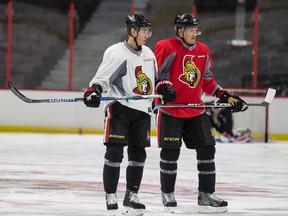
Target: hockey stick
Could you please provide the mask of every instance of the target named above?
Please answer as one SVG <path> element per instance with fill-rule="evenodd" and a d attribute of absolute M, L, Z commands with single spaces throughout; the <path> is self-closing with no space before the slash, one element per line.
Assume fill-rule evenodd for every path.
<path fill-rule="evenodd" d="M 155 105 L 154 109 L 165 108 L 165 107 L 169 108 L 173 107 L 180 108 L 191 108 L 204 107 L 223 108 L 227 107 L 231 107 L 231 104 L 227 103 L 216 103 L 218 102 L 213 103 L 209 102 L 210 103 L 203 103 L 197 104 L 199 103 L 181 104 L 155 104 Z M 269 105 L 273 100 L 275 96 L 276 92 L 276 90 L 271 88 L 269 88 L 266 94 L 266 96 L 264 100 L 262 102 L 258 103 L 247 103 L 248 107 L 251 106 L 261 106 L 265 107 Z"/>
<path fill-rule="evenodd" d="M 13 82 L 8 81 L 8 86 L 10 89 L 18 98 L 27 103 L 49 103 L 68 102 L 76 102 L 83 101 L 83 98 L 59 98 L 41 99 L 32 99 L 25 96 L 11 83 Z M 162 98 L 162 95 L 139 95 L 135 96 L 131 96 L 115 97 L 100 97 L 100 101 L 115 100 L 138 100 L 145 99 Z"/>

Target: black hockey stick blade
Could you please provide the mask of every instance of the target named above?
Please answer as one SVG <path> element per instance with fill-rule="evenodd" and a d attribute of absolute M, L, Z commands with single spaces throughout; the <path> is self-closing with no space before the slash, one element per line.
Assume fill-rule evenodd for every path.
<path fill-rule="evenodd" d="M 181 104 L 155 104 L 155 108 L 153 109 L 158 109 L 163 107 L 163 108 L 167 107 L 168 108 L 172 107 L 177 108 L 192 108 L 205 107 L 220 108 L 231 107 L 231 104 L 227 103 L 224 103 L 211 102 L 207 103 L 199 103 Z M 263 106 L 265 107 L 269 105 L 273 100 L 275 96 L 276 92 L 276 90 L 271 88 L 270 87 L 267 91 L 264 101 L 263 101 L 259 103 L 247 103 L 247 106 Z"/>
<path fill-rule="evenodd" d="M 27 103 L 49 103 L 68 102 L 77 102 L 85 100 L 82 98 L 59 98 L 41 99 L 33 99 L 29 98 L 24 95 L 13 85 L 11 81 L 8 81 L 8 86 L 10 89 L 18 98 Z M 138 100 L 145 99 L 162 98 L 162 95 L 138 95 L 136 96 L 132 96 L 114 97 L 100 97 L 101 102 L 102 101 L 113 100 Z"/>
<path fill-rule="evenodd" d="M 8 86 L 10 89 L 18 98 L 27 103 L 49 103 L 66 102 L 74 102 L 83 101 L 83 98 L 66 98 L 42 99 L 33 99 L 29 98 L 24 95 L 13 85 L 11 81 L 8 81 Z"/>

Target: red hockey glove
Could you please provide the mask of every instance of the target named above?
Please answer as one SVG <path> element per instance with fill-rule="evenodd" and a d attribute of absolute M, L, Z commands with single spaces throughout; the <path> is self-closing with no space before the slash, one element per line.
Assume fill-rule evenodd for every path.
<path fill-rule="evenodd" d="M 227 91 L 218 91 L 216 94 L 216 96 L 220 98 L 220 102 L 223 103 L 230 103 L 231 105 L 231 107 L 226 108 L 232 112 L 237 112 L 244 111 L 248 109 L 248 107 L 245 101 L 239 97 L 234 95 L 230 95 Z"/>
<path fill-rule="evenodd" d="M 99 107 L 100 105 L 100 99 L 102 91 L 102 87 L 98 84 L 96 83 L 92 85 L 92 87 L 87 88 L 84 93 L 84 104 L 88 107 Z"/>
<path fill-rule="evenodd" d="M 165 103 L 174 101 L 176 97 L 176 92 L 174 88 L 172 83 L 170 81 L 166 80 L 160 80 L 156 82 L 156 89 L 157 93 L 163 96 L 162 101 Z"/>

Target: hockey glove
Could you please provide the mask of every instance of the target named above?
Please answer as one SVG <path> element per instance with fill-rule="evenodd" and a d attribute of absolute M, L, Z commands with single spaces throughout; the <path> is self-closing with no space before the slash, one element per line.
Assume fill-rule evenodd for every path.
<path fill-rule="evenodd" d="M 223 103 L 227 103 L 231 104 L 231 107 L 226 108 L 232 112 L 237 112 L 244 111 L 248 109 L 248 107 L 245 101 L 239 97 L 234 95 L 230 95 L 227 91 L 220 91 L 215 94 L 220 98 L 220 102 Z"/>
<path fill-rule="evenodd" d="M 168 102 L 171 102 L 175 100 L 176 96 L 176 92 L 171 82 L 167 80 L 160 80 L 156 82 L 156 89 L 157 93 L 163 96 L 162 100 L 164 104 Z"/>
<path fill-rule="evenodd" d="M 88 107 L 99 107 L 100 105 L 100 99 L 102 91 L 102 87 L 98 84 L 96 83 L 92 85 L 92 87 L 87 88 L 84 93 L 84 104 Z"/>

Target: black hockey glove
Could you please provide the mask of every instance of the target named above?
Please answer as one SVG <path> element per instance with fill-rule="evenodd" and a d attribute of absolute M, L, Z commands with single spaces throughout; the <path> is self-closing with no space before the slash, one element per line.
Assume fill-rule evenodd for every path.
<path fill-rule="evenodd" d="M 92 85 L 92 87 L 87 88 L 84 93 L 84 104 L 88 107 L 99 107 L 100 105 L 100 99 L 102 91 L 102 87 L 98 84 L 96 83 Z"/>
<path fill-rule="evenodd" d="M 156 89 L 157 93 L 163 96 L 162 100 L 164 104 L 168 102 L 171 102 L 175 100 L 176 96 L 176 92 L 171 82 L 167 80 L 160 80 L 156 82 Z"/>
<path fill-rule="evenodd" d="M 244 111 L 248 109 L 248 107 L 245 101 L 239 97 L 234 95 L 230 95 L 227 91 L 219 91 L 215 94 L 220 98 L 220 102 L 223 103 L 230 103 L 231 105 L 231 107 L 228 107 L 226 108 L 232 112 L 237 112 Z"/>

